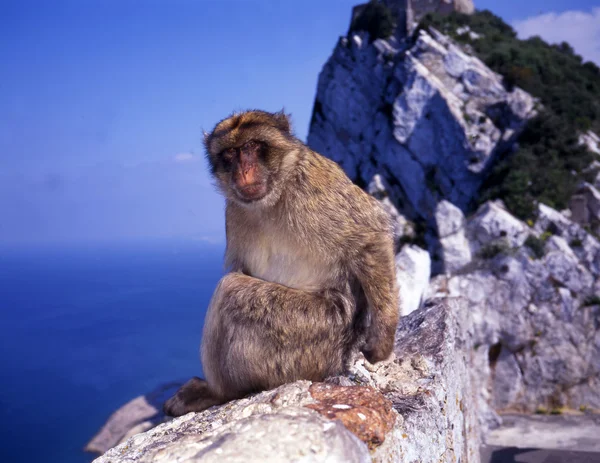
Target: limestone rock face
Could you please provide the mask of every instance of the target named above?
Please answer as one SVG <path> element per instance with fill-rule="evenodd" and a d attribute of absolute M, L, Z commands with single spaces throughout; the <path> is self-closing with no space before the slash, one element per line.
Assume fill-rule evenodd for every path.
<path fill-rule="evenodd" d="M 348 376 L 334 377 L 324 384 L 301 381 L 207 410 L 201 413 L 192 413 L 162 424 L 149 431 L 135 435 L 97 459 L 95 463 L 228 461 L 235 462 L 420 462 L 425 463 L 461 461 L 471 463 L 479 462 L 480 433 L 477 424 L 478 411 L 467 363 L 473 349 L 466 334 L 469 330 L 468 321 L 459 300 L 437 300 L 401 319 L 397 332 L 393 359 L 373 365 L 368 364 L 362 356 L 357 357 Z"/>
<path fill-rule="evenodd" d="M 445 35 L 432 31 L 421 31 L 414 41 L 402 46 L 394 39 L 369 42 L 367 35 L 357 34 L 341 39 L 320 75 L 308 140 L 312 148 L 338 162 L 350 177 L 359 184 L 368 185 L 377 173 L 386 182 L 391 202 L 407 217 L 432 219 L 439 201 L 446 199 L 463 211 L 471 203 L 489 168 L 500 153 L 510 149 L 525 122 L 535 114 L 536 100 L 518 88 L 509 93 L 503 86 L 501 77 L 490 70 L 478 59 L 468 55 Z"/>
<path fill-rule="evenodd" d="M 485 380 L 480 385 L 479 400 L 491 404 L 497 410 L 515 410 L 532 412 L 539 407 L 547 409 L 559 408 L 600 407 L 600 307 L 597 302 L 600 295 L 599 274 L 600 244 L 592 235 L 560 213 L 544 205 L 539 205 L 538 221 L 531 228 L 513 217 L 497 203 L 486 203 L 467 222 L 466 227 L 474 258 L 468 268 L 454 274 L 435 277 L 430 286 L 429 295 L 465 297 L 473 323 L 473 341 L 477 347 L 474 365 L 488 364 L 480 370 Z M 538 251 L 534 253 L 529 240 L 537 241 Z M 478 355 L 487 360 L 477 363 Z M 449 220 L 448 227 L 455 222 Z"/>

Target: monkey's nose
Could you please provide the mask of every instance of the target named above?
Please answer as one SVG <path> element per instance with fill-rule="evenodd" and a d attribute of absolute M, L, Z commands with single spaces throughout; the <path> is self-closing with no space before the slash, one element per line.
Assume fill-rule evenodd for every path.
<path fill-rule="evenodd" d="M 255 170 L 254 166 L 245 166 L 240 169 L 239 174 L 239 182 L 241 186 L 252 184 L 256 182 Z"/>

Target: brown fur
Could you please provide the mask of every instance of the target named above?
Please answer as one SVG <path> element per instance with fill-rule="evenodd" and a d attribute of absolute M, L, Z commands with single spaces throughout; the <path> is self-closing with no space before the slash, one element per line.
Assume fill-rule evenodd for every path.
<path fill-rule="evenodd" d="M 231 271 L 220 282 L 211 301 L 205 323 L 201 351 L 206 380 L 211 397 L 199 399 L 188 392 L 195 388 L 206 394 L 205 383 L 198 389 L 197 382 L 166 402 L 165 409 L 168 414 L 175 415 L 201 410 L 217 402 L 222 402 L 299 379 L 322 380 L 328 376 L 342 373 L 352 350 L 358 346 L 371 362 L 383 360 L 391 354 L 398 317 L 398 292 L 396 288 L 393 241 L 388 217 L 375 200 L 352 183 L 337 164 L 313 151 L 292 136 L 288 119 L 284 114 L 251 111 L 231 116 L 219 123 L 205 141 L 212 172 L 227 200 L 226 213 L 227 244 L 226 263 Z M 268 193 L 258 201 L 248 201 L 236 194 L 232 173 L 219 158 L 225 150 L 238 149 L 250 140 L 263 142 L 267 150 L 260 159 L 257 175 L 265 179 Z"/>

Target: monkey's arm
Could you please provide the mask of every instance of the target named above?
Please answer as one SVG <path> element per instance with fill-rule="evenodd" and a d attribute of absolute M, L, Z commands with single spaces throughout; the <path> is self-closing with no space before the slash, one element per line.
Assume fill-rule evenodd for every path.
<path fill-rule="evenodd" d="M 232 272 L 224 276 L 216 289 L 217 299 L 227 301 L 221 304 L 221 317 L 228 321 L 226 324 L 238 323 L 248 328 L 257 326 L 261 328 L 257 335 L 264 336 L 268 334 L 282 336 L 282 342 L 295 338 L 313 340 L 324 333 L 336 332 L 352 324 L 353 312 L 344 295 L 334 290 L 327 290 L 317 293 L 290 288 L 276 283 L 266 281 L 236 272 Z"/>
<path fill-rule="evenodd" d="M 393 351 L 394 337 L 399 315 L 399 298 L 395 275 L 394 249 L 392 237 L 388 233 L 376 232 L 371 232 L 360 239 L 364 244 L 360 247 L 350 263 L 351 268 L 358 279 L 366 296 L 371 323 L 367 329 L 365 345 L 362 350 L 368 360 L 373 363 L 388 358 Z"/>

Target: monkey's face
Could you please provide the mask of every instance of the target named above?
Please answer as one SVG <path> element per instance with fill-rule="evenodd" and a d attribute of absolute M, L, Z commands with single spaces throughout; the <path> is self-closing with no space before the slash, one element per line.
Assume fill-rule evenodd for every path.
<path fill-rule="evenodd" d="M 291 133 L 288 118 L 282 113 L 269 113 L 262 111 L 248 111 L 243 113 L 236 114 L 220 122 L 210 134 L 206 135 L 205 142 L 211 172 L 217 181 L 217 185 L 228 199 L 242 205 L 255 207 L 272 205 L 279 199 L 287 175 L 293 167 L 297 158 L 299 143 Z"/>
<path fill-rule="evenodd" d="M 229 183 L 229 188 L 234 195 L 242 202 L 250 202 L 257 201 L 265 197 L 269 191 L 270 187 L 270 182 L 268 166 L 265 163 L 268 150 L 267 146 L 263 143 L 255 140 L 250 140 L 239 147 L 225 149 L 219 156 L 222 166 L 223 171 L 219 177 Z"/>

